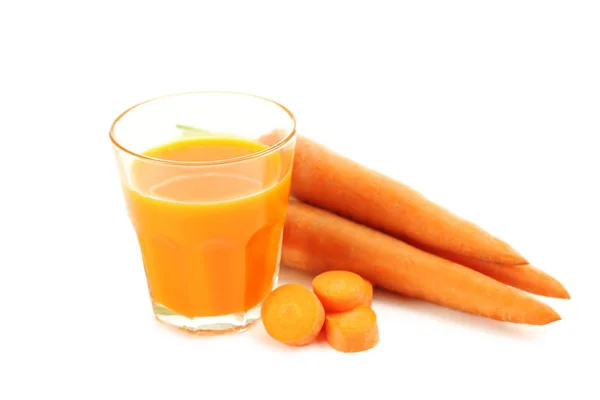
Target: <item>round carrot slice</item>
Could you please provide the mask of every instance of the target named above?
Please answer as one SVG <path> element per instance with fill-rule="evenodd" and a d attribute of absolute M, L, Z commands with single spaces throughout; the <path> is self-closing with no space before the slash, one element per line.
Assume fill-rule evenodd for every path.
<path fill-rule="evenodd" d="M 315 277 L 312 282 L 313 290 L 323 305 L 324 309 L 328 312 L 339 312 L 348 310 L 353 308 L 360 304 L 363 298 L 365 288 L 363 278 L 359 275 L 355 273 L 347 271 L 329 271 L 320 274 Z"/>
<path fill-rule="evenodd" d="M 364 282 L 364 290 L 363 297 L 361 303 L 363 305 L 367 307 L 371 307 L 372 305 L 373 293 L 373 285 L 369 281 L 365 279 Z"/>
<path fill-rule="evenodd" d="M 325 325 L 326 335 L 327 341 L 331 347 L 341 352 L 349 353 L 365 351 L 376 346 L 379 341 L 379 333 L 376 314 L 373 310 L 360 304 L 359 306 L 351 310 L 339 313 L 335 313 L 327 314 Z"/>
<path fill-rule="evenodd" d="M 318 335 L 323 327 L 325 315 L 323 307 L 316 295 L 303 285 L 297 284 L 286 284 L 275 289 L 265 299 L 261 308 L 261 318 L 266 331 L 273 339 L 290 346 L 303 346 L 313 341 Z"/>

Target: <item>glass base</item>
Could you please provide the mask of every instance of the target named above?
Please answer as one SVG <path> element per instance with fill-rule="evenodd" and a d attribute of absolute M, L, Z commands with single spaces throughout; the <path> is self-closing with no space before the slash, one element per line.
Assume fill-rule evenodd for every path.
<path fill-rule="evenodd" d="M 167 325 L 193 334 L 206 335 L 240 332 L 244 331 L 260 319 L 261 309 L 262 302 L 253 308 L 245 312 L 240 312 L 222 316 L 212 317 L 194 317 L 192 318 L 181 315 L 158 303 L 153 302 L 153 310 L 157 320 Z"/>

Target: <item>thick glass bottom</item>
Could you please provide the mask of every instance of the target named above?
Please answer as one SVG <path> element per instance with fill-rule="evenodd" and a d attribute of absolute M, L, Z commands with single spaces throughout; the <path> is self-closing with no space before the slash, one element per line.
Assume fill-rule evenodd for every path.
<path fill-rule="evenodd" d="M 241 332 L 247 329 L 254 323 L 260 319 L 261 308 L 262 302 L 253 308 L 245 312 L 240 312 L 222 316 L 212 317 L 194 317 L 192 318 L 181 315 L 158 303 L 153 302 L 153 310 L 157 320 L 167 325 L 193 334 L 206 335 L 226 333 Z"/>

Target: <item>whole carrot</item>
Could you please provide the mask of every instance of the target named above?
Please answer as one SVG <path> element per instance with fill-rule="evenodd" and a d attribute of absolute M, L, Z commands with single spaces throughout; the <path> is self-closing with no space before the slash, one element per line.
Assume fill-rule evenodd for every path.
<path fill-rule="evenodd" d="M 301 269 L 317 274 L 332 270 L 345 270 L 357 273 L 375 285 L 388 290 L 472 314 L 509 322 L 537 325 L 543 325 L 560 319 L 559 315 L 549 306 L 522 292 L 466 267 L 420 250 L 390 236 L 331 213 L 291 199 L 289 204 L 283 239 L 282 264 Z"/>
<path fill-rule="evenodd" d="M 514 265 L 508 268 L 502 265 L 488 263 L 478 260 L 456 255 L 433 250 L 421 247 L 422 250 L 428 251 L 439 256 L 468 267 L 484 274 L 501 282 L 525 291 L 542 296 L 565 299 L 570 299 L 570 295 L 561 282 L 543 271 L 529 264 Z"/>
<path fill-rule="evenodd" d="M 403 240 L 408 240 L 417 247 L 421 244 L 435 250 L 457 255 L 470 259 L 504 265 L 516 265 L 527 264 L 526 260 L 506 243 L 490 234 L 474 224 L 457 216 L 426 198 L 418 192 L 403 184 L 375 171 L 369 169 L 303 136 L 298 136 L 296 145 L 291 192 L 294 197 L 306 203 L 325 209 Z M 263 143 L 272 144 L 278 141 L 281 136 L 277 131 L 260 138 Z"/>

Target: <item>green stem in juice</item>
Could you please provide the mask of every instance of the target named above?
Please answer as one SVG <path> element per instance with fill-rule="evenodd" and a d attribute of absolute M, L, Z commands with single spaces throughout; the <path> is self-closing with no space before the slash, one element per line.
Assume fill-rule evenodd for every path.
<path fill-rule="evenodd" d="M 186 136 L 192 135 L 197 136 L 204 136 L 204 135 L 208 136 L 217 134 L 217 132 L 213 132 L 205 129 L 179 124 L 175 125 L 179 129 L 183 131 L 183 135 Z"/>

